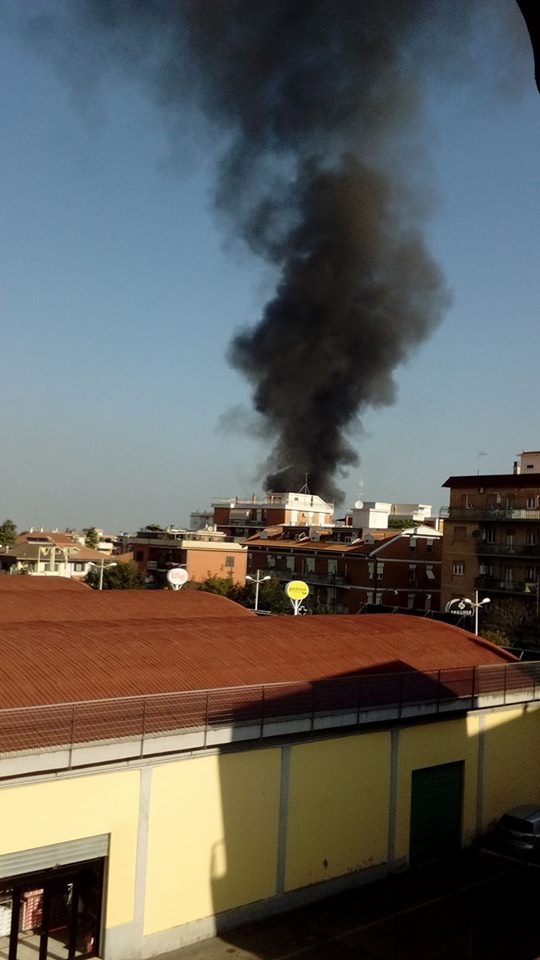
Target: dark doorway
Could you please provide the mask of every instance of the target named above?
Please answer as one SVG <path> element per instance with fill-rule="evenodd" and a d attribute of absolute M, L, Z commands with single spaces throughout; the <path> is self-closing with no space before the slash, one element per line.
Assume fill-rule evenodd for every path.
<path fill-rule="evenodd" d="M 463 789 L 464 762 L 460 762 L 438 765 L 413 771 L 412 776 L 410 834 L 410 864 L 414 865 L 431 861 L 450 855 L 458 851 L 461 846 L 462 805 Z"/>
<path fill-rule="evenodd" d="M 20 876 L 0 881 L 0 960 L 80 960 L 96 956 L 100 949 L 101 909 L 103 888 L 104 860 L 99 859 Z"/>

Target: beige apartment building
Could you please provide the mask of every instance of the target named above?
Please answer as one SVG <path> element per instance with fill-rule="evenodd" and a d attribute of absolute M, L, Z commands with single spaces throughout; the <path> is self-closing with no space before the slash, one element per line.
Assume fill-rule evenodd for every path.
<path fill-rule="evenodd" d="M 540 573 L 540 452 L 525 451 L 518 456 L 512 473 L 495 475 L 452 476 L 442 486 L 450 488 L 450 502 L 445 521 L 442 566 L 441 598 L 442 606 L 454 597 L 473 597 L 477 589 L 480 599 L 489 595 L 494 609 L 504 601 L 509 599 L 522 606 L 525 613 L 538 616 Z"/>

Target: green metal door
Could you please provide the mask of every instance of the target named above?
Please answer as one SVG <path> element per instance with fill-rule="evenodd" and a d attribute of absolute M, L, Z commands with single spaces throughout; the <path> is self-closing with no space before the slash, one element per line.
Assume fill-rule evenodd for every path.
<path fill-rule="evenodd" d="M 412 774 L 410 833 L 410 865 L 422 863 L 447 856 L 459 850 L 461 846 L 461 833 L 464 763 L 461 761 L 414 770 Z"/>

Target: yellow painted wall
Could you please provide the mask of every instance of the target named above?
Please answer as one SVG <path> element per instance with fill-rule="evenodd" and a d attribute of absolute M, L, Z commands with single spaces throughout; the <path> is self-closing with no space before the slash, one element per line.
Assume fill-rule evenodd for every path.
<path fill-rule="evenodd" d="M 412 771 L 434 765 L 465 760 L 462 835 L 464 844 L 474 837 L 476 822 L 478 736 L 478 717 L 468 717 L 446 722 L 407 727 L 400 730 L 399 744 L 397 797 L 396 843 L 395 859 L 408 858 L 409 846 Z"/>
<path fill-rule="evenodd" d="M 106 833 L 111 835 L 110 857 L 107 888 L 106 922 L 108 927 L 133 921 L 136 852 L 139 803 L 139 772 L 130 771 L 57 780 L 3 789 L 0 793 L 0 821 L 3 825 L 0 835 L 0 855 Z"/>
<path fill-rule="evenodd" d="M 387 856 L 390 770 L 390 733 L 384 732 L 326 740 L 293 747 L 291 756 L 287 848 L 286 889 L 292 889 L 384 862 Z"/>
<path fill-rule="evenodd" d="M 497 711 L 485 715 L 484 725 L 484 783 L 483 828 L 487 829 L 505 810 L 520 803 L 540 801 L 540 751 L 538 747 L 540 735 L 540 709 L 538 705 L 529 704 L 525 706 Z"/>
<path fill-rule="evenodd" d="M 153 773 L 148 847 L 148 866 L 144 934 L 149 934 L 270 896 L 275 893 L 280 784 L 280 750 L 263 749 L 234 754 L 197 758 L 157 767 Z"/>

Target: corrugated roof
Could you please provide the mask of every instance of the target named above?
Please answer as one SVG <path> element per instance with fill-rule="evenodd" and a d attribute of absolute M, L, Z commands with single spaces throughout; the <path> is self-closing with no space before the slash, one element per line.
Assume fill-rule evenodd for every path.
<path fill-rule="evenodd" d="M 82 594 L 70 590 L 64 591 L 6 593 L 0 604 L 0 623 L 62 622 L 81 623 L 88 621 L 98 622 L 144 620 L 168 620 L 216 617 L 255 618 L 254 612 L 232 601 L 214 594 L 196 590 L 162 591 L 128 590 L 124 591 L 110 590 L 85 590 Z M 25 577 L 26 582 L 37 578 Z"/>
<path fill-rule="evenodd" d="M 0 686 L 0 707 L 11 707 L 278 682 L 312 681 L 335 676 L 405 670 L 432 670 L 498 664 L 515 660 L 510 654 L 453 626 L 423 618 L 384 614 L 378 615 L 290 617 L 237 617 L 109 622 L 1 624 L 0 633 L 2 648 L 2 682 Z"/>
<path fill-rule="evenodd" d="M 71 578 L 60 576 L 44 576 L 27 574 L 17 575 L 0 574 L 0 592 L 9 592 L 24 593 L 43 592 L 50 593 L 66 591 L 88 592 L 91 588 L 85 584 Z"/>

